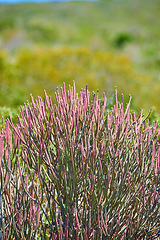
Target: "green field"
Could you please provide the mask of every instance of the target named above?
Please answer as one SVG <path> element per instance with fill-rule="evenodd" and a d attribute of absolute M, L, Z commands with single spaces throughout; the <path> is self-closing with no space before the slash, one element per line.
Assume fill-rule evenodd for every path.
<path fill-rule="evenodd" d="M 90 91 L 95 90 L 99 88 L 101 94 L 104 90 L 110 99 L 114 90 L 115 85 L 117 86 L 119 95 L 124 94 L 127 103 L 129 94 L 133 95 L 132 105 L 132 109 L 138 112 L 142 107 L 146 115 L 151 107 L 154 111 L 154 118 L 159 118 L 160 108 L 160 97 L 159 93 L 160 89 L 160 76 L 159 72 L 160 66 L 160 50 L 159 46 L 160 34 L 159 28 L 160 24 L 160 1 L 138 0 L 133 1 L 129 0 L 113 1 L 105 0 L 107 1 L 89 2 L 74 2 L 33 4 L 29 3 L 10 5 L 0 5 L 0 98 L 1 114 L 7 116 L 10 111 L 14 112 L 14 110 L 30 98 L 30 92 L 35 98 L 39 95 L 43 96 L 44 89 L 53 96 L 57 86 L 62 86 L 62 82 L 66 82 L 66 86 L 75 80 L 77 88 L 80 89 L 88 84 Z"/>

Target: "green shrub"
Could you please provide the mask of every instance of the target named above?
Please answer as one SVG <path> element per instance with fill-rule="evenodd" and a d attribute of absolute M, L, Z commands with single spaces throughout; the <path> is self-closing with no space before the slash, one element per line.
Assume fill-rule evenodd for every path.
<path fill-rule="evenodd" d="M 92 50 L 86 47 L 69 47 L 65 46 L 61 47 L 44 47 L 38 48 L 22 49 L 15 54 L 14 56 L 6 55 L 2 57 L 2 62 L 3 66 L 0 71 L 1 73 L 0 80 L 0 106 L 17 107 L 25 102 L 29 98 L 29 94 L 32 93 L 35 98 L 40 95 L 41 97 L 44 89 L 52 96 L 57 86 L 61 86 L 62 82 L 65 81 L 69 85 L 75 80 L 78 92 L 81 88 L 87 84 L 92 91 L 98 88 L 101 94 L 105 91 L 109 97 L 114 93 L 114 86 L 117 86 L 120 92 L 124 92 L 125 96 L 131 94 L 136 97 L 132 102 L 131 108 L 138 112 L 140 111 L 140 105 L 144 110 L 146 114 L 152 106 L 155 107 L 156 111 L 160 111 L 159 101 L 160 101 L 158 89 L 158 86 L 152 82 L 152 78 L 146 75 L 138 73 L 135 69 L 130 59 L 125 55 L 102 51 Z M 124 97 L 124 104 L 127 104 L 128 99 Z M 152 87 L 153 91 L 149 91 Z"/>
<path fill-rule="evenodd" d="M 118 33 L 115 37 L 113 41 L 113 43 L 116 47 L 120 48 L 125 46 L 125 45 L 133 40 L 133 36 L 129 33 L 123 32 L 125 33 L 121 32 L 123 33 Z"/>

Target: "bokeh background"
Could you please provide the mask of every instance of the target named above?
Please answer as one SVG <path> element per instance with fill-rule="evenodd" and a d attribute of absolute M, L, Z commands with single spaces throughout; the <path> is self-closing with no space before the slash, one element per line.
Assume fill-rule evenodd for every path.
<path fill-rule="evenodd" d="M 102 97 L 104 91 L 108 97 L 108 102 L 112 104 L 115 85 L 117 86 L 119 99 L 121 99 L 121 94 L 124 93 L 124 102 L 127 103 L 129 94 L 133 95 L 131 108 L 138 114 L 142 107 L 146 116 L 152 107 L 152 113 L 149 119 L 152 121 L 160 118 L 160 16 L 160 0 L 99 0 L 97 1 L 61 1 L 43 2 L 38 1 L 12 4 L 7 4 L 7 1 L 1 1 L 0 6 L 0 125 L 2 121 L 2 116 L 7 117 L 10 115 L 16 120 L 16 115 L 19 111 L 19 106 L 30 99 L 30 92 L 36 99 L 38 95 L 44 97 L 44 88 L 55 102 L 54 93 L 57 86 L 61 87 L 64 81 L 67 87 L 73 84 L 73 79 L 76 83 L 77 92 L 87 84 L 90 91 L 94 91 L 98 88 Z"/>

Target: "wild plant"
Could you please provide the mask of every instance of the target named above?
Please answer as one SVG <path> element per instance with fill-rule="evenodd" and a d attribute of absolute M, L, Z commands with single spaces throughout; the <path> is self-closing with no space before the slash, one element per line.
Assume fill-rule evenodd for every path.
<path fill-rule="evenodd" d="M 56 89 L 56 104 L 53 105 L 52 100 L 46 93 L 44 98 L 39 97 L 35 101 L 31 94 L 31 103 L 27 102 L 21 110 L 18 119 L 18 124 L 14 125 L 11 118 L 7 120 L 3 127 L 0 137 L 0 175 L 1 179 L 0 194 L 0 205 L 3 205 L 0 215 L 1 239 L 29 239 L 55 239 L 59 240 L 66 239 L 84 240 L 113 239 L 157 239 L 160 235 L 160 129 L 157 121 L 150 125 L 148 119 L 144 117 L 142 111 L 137 118 L 134 112 L 130 112 L 131 95 L 125 109 L 123 105 L 123 95 L 120 103 L 117 98 L 117 92 L 115 88 L 115 104 L 110 110 L 107 106 L 107 99 L 105 95 L 100 100 L 98 92 L 90 94 L 87 88 L 81 90 L 79 97 L 74 85 L 66 92 L 65 85 L 60 90 Z"/>

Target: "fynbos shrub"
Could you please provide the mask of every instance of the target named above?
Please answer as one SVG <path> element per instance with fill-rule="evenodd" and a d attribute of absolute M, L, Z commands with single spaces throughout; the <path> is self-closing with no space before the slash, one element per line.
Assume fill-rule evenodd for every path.
<path fill-rule="evenodd" d="M 53 105 L 51 98 L 47 96 L 46 91 L 43 101 L 40 97 L 35 101 L 31 95 L 31 104 L 27 103 L 21 110 L 17 126 L 13 124 L 12 119 L 5 121 L 0 138 L 0 167 L 1 187 L 0 198 L 3 209 L 1 213 L 1 232 L 4 239 L 86 239 L 158 239 L 160 226 L 160 129 L 157 122 L 150 126 L 149 121 L 143 115 L 141 111 L 137 119 L 130 109 L 131 96 L 125 110 L 122 101 L 118 102 L 116 89 L 115 94 L 116 105 L 107 110 L 107 100 L 104 94 L 102 101 L 94 91 L 91 96 L 88 89 L 81 90 L 79 97 L 74 87 L 66 91 L 65 86 L 59 91 L 55 91 L 57 104 Z"/>

